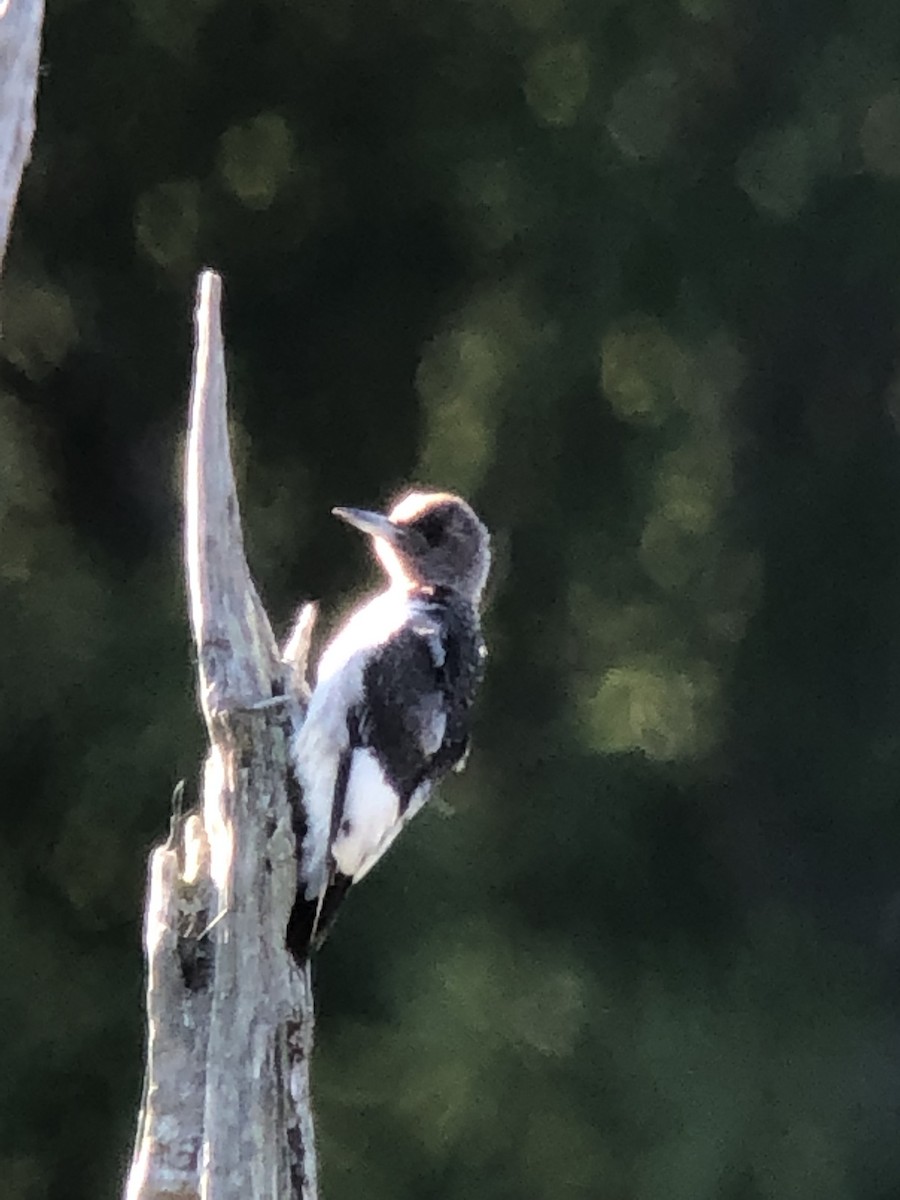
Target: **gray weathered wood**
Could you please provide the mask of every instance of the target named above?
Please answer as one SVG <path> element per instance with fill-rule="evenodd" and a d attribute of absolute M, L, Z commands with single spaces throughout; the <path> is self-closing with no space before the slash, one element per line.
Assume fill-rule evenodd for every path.
<path fill-rule="evenodd" d="M 187 988 L 184 975 L 184 955 L 194 952 L 194 958 L 203 953 L 202 935 L 208 924 L 212 892 L 208 874 L 208 853 L 201 821 L 194 815 L 183 826 L 175 820 L 169 840 L 152 853 L 145 921 L 145 940 L 148 964 L 148 1048 L 145 1093 L 127 1197 L 187 1197 L 199 1195 L 200 1167 L 203 1145 L 203 1106 L 211 999 L 209 988 Z"/>
<path fill-rule="evenodd" d="M 265 611 L 247 569 L 228 439 L 224 353 L 220 322 L 221 281 L 209 270 L 201 276 L 198 292 L 192 393 L 185 467 L 185 556 L 191 623 L 197 652 L 199 696 L 211 744 L 204 775 L 202 814 L 174 823 L 172 838 L 153 853 L 146 925 L 148 969 L 148 1059 L 144 1101 L 127 1193 L 128 1200 L 189 1200 L 316 1200 L 317 1174 L 309 1080 L 314 1014 L 309 964 L 299 969 L 285 949 L 285 930 L 296 887 L 295 810 L 286 767 L 286 739 L 303 712 L 306 638 L 291 646 L 291 664 L 282 663 Z"/>
<path fill-rule="evenodd" d="M 35 126 L 35 105 L 44 4 L 42 0 L 0 0 L 0 269 L 2 267 L 14 210 L 23 171 L 29 157 Z"/>

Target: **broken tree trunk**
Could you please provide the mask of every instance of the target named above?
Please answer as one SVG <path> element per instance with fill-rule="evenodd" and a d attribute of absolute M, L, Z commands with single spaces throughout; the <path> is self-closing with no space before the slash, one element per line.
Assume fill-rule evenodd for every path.
<path fill-rule="evenodd" d="M 35 100 L 37 85 L 43 12 L 43 0 L 0 0 L 0 268 L 2 266 L 16 201 L 24 168 L 29 158 L 35 126 Z"/>
<path fill-rule="evenodd" d="M 228 440 L 225 367 L 220 320 L 221 285 L 218 275 L 206 270 L 199 280 L 195 321 L 195 347 L 185 473 L 185 558 L 191 622 L 197 653 L 200 701 L 211 744 L 204 775 L 202 813 L 174 817 L 170 839 L 152 853 L 146 917 L 148 1047 L 144 1095 L 126 1200 L 316 1200 L 317 1175 L 309 1081 L 314 1015 L 309 962 L 299 967 L 285 949 L 285 932 L 297 883 L 295 847 L 302 834 L 302 811 L 287 770 L 286 741 L 302 716 L 305 644 L 291 646 L 288 665 L 281 660 L 269 622 L 247 568 Z"/>

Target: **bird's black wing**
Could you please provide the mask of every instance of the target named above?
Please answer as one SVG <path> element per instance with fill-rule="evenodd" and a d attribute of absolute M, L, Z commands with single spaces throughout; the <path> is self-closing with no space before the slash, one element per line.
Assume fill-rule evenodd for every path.
<path fill-rule="evenodd" d="M 475 621 L 462 606 L 434 603 L 424 607 L 420 616 L 400 629 L 368 663 L 364 672 L 363 704 L 359 714 L 359 744 L 370 748 L 378 759 L 385 776 L 398 791 L 401 817 L 423 783 L 434 783 L 465 758 L 468 743 L 470 711 L 483 669 L 484 647 Z"/>

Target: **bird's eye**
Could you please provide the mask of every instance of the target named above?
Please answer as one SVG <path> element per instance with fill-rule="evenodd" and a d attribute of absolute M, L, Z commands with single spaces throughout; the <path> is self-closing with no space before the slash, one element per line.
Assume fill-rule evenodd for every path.
<path fill-rule="evenodd" d="M 444 537 L 444 523 L 437 514 L 429 514 L 419 520 L 416 524 L 416 530 L 424 539 L 429 548 L 434 548 L 442 542 Z"/>

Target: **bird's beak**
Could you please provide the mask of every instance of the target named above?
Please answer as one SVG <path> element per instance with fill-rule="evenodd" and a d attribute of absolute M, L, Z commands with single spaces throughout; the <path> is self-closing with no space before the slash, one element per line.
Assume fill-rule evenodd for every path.
<path fill-rule="evenodd" d="M 381 537 L 393 544 L 397 541 L 401 531 L 387 516 L 376 512 L 352 508 L 336 507 L 332 509 L 332 514 L 349 524 L 372 537 Z"/>

